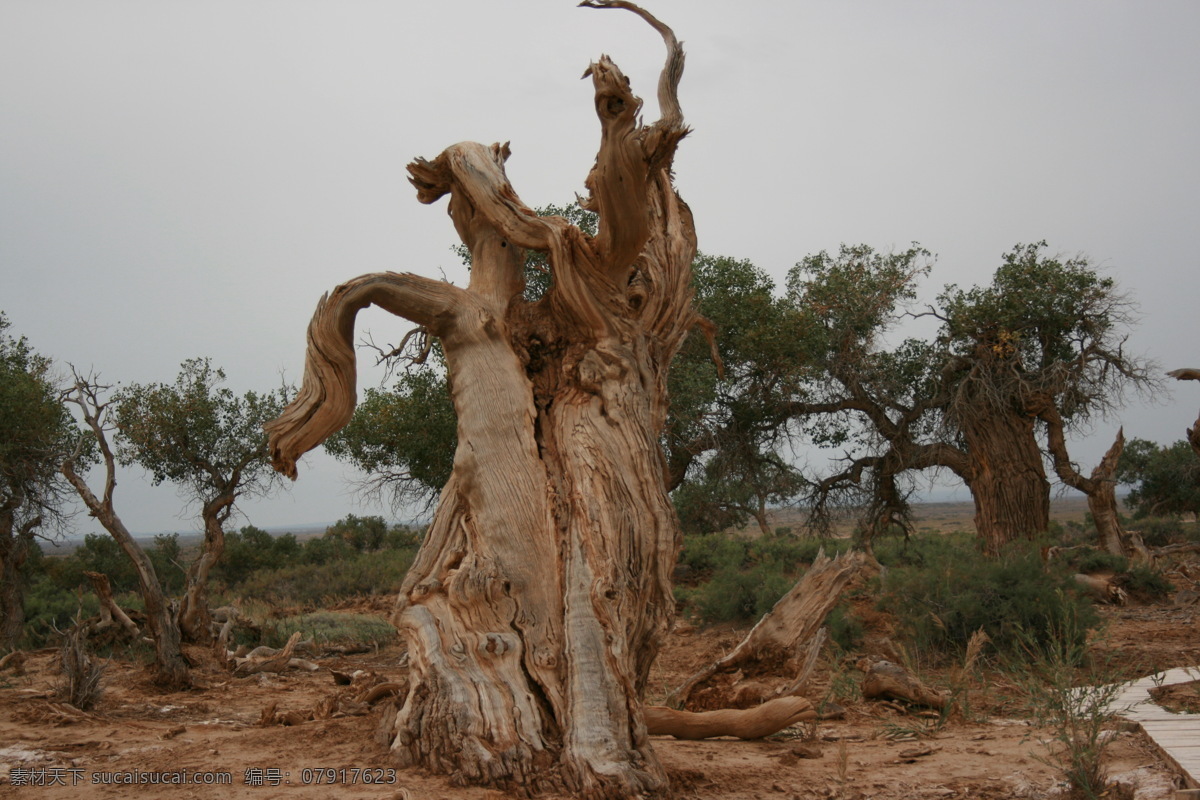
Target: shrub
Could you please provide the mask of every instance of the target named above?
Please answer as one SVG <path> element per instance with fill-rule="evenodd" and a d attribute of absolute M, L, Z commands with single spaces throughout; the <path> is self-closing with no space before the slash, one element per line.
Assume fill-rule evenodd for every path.
<path fill-rule="evenodd" d="M 375 553 L 358 553 L 344 545 L 347 555 L 320 563 L 304 563 L 273 569 L 260 570 L 232 590 L 239 595 L 267 600 L 273 603 L 287 605 L 316 606 L 328 600 L 365 595 L 392 593 L 397 590 L 415 555 L 414 549 L 380 551 Z M 340 542 L 336 540 L 314 539 L 310 541 Z"/>
<path fill-rule="evenodd" d="M 1176 589 L 1165 577 L 1161 572 L 1144 566 L 1137 566 L 1127 570 L 1124 587 L 1129 593 L 1146 600 L 1152 600 L 1167 597 Z"/>
<path fill-rule="evenodd" d="M 856 650 L 862 642 L 865 635 L 865 627 L 862 620 L 854 613 L 852 608 L 846 602 L 842 602 L 831 610 L 826 619 L 825 624 L 831 640 L 841 652 L 848 652 Z"/>
<path fill-rule="evenodd" d="M 1127 570 L 1129 566 L 1128 561 L 1125 557 L 1100 550 L 1083 551 L 1077 558 L 1068 559 L 1067 563 L 1072 566 L 1076 571 L 1087 574 L 1099 572 L 1106 572 L 1121 573 Z"/>
<path fill-rule="evenodd" d="M 884 576 L 879 606 L 895 614 L 903 630 L 919 648 L 960 656 L 973 632 L 982 628 L 998 651 L 1013 652 L 1029 639 L 1047 644 L 1063 629 L 1065 619 L 1073 619 L 1072 634 L 1084 638 L 1087 630 L 1100 622 L 1091 604 L 1077 592 L 1068 570 L 1058 568 L 1048 572 L 1033 545 L 1014 543 L 1002 558 L 989 560 L 952 542 L 922 542 L 920 547 L 922 566 L 895 566 Z"/>
<path fill-rule="evenodd" d="M 396 637 L 396 629 L 385 620 L 377 616 L 338 612 L 323 611 L 277 620 L 264 625 L 262 629 L 262 642 L 273 647 L 282 647 L 294 631 L 300 631 L 303 639 L 311 639 L 317 644 L 334 644 L 383 643 Z"/>

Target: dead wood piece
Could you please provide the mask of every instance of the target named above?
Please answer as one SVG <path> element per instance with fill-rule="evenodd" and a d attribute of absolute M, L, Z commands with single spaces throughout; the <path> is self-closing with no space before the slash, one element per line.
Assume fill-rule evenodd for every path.
<path fill-rule="evenodd" d="M 308 660 L 297 658 L 293 658 L 288 661 L 287 667 L 290 668 L 301 669 L 306 671 L 313 672 L 320 670 L 320 666 Z"/>
<path fill-rule="evenodd" d="M 1078 573 L 1073 576 L 1077 585 L 1090 594 L 1093 598 L 1102 602 L 1123 606 L 1127 603 L 1127 593 L 1110 579 L 1102 576 Z"/>
<path fill-rule="evenodd" d="M 756 739 L 765 737 L 797 723 L 817 719 L 817 713 L 810 701 L 799 697 L 785 697 L 772 700 L 750 709 L 726 709 L 702 712 L 689 712 L 658 706 L 647 706 L 643 709 L 648 733 L 652 735 L 669 735 L 679 739 L 697 740 L 721 736 L 732 736 L 742 739 Z"/>
<path fill-rule="evenodd" d="M 276 655 L 266 658 L 258 659 L 250 657 L 239 659 L 233 674 L 244 676 L 264 672 L 280 672 L 287 668 L 293 652 L 299 640 L 300 634 L 298 631 L 292 634 L 284 648 Z"/>
<path fill-rule="evenodd" d="M 19 650 L 15 650 L 0 658 L 0 671 L 11 669 L 16 675 L 20 675 L 24 674 L 24 665 L 28 655 L 23 651 Z"/>
<path fill-rule="evenodd" d="M 385 682 L 372 687 L 362 694 L 358 699 L 362 702 L 372 705 L 385 698 L 396 696 L 407 690 L 407 683 L 389 682 Z"/>
<path fill-rule="evenodd" d="M 322 649 L 323 655 L 350 655 L 371 652 L 374 648 L 370 645 L 362 643 L 354 643 L 356 644 L 338 645 L 325 645 Z"/>
<path fill-rule="evenodd" d="M 830 560 L 822 551 L 798 583 L 759 621 L 745 638 L 731 652 L 693 675 L 671 694 L 670 703 L 686 708 L 699 687 L 717 674 L 727 672 L 759 662 L 771 656 L 782 656 L 793 665 L 798 661 L 812 663 L 809 644 L 818 634 L 825 619 L 851 581 L 868 563 L 863 553 L 849 552 Z M 798 671 L 802 674 L 792 681 L 793 688 L 801 685 L 808 676 L 803 674 L 805 667 L 801 666 Z"/>
<path fill-rule="evenodd" d="M 913 677 L 899 665 L 889 661 L 864 659 L 858 663 L 858 668 L 866 673 L 862 686 L 862 692 L 865 699 L 897 700 L 913 705 L 940 709 L 944 708 L 948 699 L 945 694 L 929 688 Z"/>

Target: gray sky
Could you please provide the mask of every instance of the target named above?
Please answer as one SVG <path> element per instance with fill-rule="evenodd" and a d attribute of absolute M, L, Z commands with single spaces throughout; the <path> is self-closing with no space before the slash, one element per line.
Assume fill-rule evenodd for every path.
<path fill-rule="evenodd" d="M 130 1 L 0 0 L 0 308 L 40 352 L 122 382 L 172 381 L 185 357 L 207 356 L 226 370 L 235 391 L 263 390 L 302 376 L 305 327 L 320 294 L 361 273 L 392 269 L 465 280 L 450 246 L 457 241 L 443 204 L 422 206 L 406 181 L 405 164 L 459 141 L 512 141 L 509 178 L 527 204 L 566 203 L 581 188 L 599 139 L 583 68 L 603 51 L 615 57 L 655 119 L 654 87 L 664 50 L 657 34 L 630 13 L 576 9 L 569 0 L 476 0 L 424 4 L 351 0 Z M 884 250 L 917 240 L 939 256 L 925 293 L 931 299 L 944 283 L 983 284 L 1013 244 L 1046 239 L 1055 252 L 1088 254 L 1134 296 L 1144 313 L 1127 346 L 1169 368 L 1200 365 L 1195 303 L 1200 285 L 1195 235 L 1200 214 L 1199 2 L 844 0 L 733 3 L 704 0 L 646 0 L 647 7 L 675 28 L 689 55 L 680 97 L 693 132 L 675 162 L 679 189 L 694 211 L 702 250 L 750 259 L 779 279 L 805 254 L 860 241 Z M 358 502 L 344 480 L 354 474 L 322 454 L 311 454 L 292 493 L 244 506 L 260 527 L 332 521 L 348 513 L 384 513 Z M 1119 417 L 1078 438 L 1072 454 L 1089 470 L 1123 422 L 1128 436 L 1174 442 L 1196 418 L 1200 386 L 1179 383 L 1155 402 L 1132 401 Z M 171 487 L 151 488 L 134 472 L 118 486 L 117 506 L 132 530 L 194 530 Z M 408 325 L 372 310 L 359 317 L 379 342 L 396 342 Z M 363 368 L 363 387 L 380 381 L 379 371 Z"/>

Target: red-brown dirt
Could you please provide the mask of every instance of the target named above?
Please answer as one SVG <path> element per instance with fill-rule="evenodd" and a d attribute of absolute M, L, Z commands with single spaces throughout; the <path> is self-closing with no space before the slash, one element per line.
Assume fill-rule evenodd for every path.
<path fill-rule="evenodd" d="M 338 691 L 328 670 L 233 678 L 202 650 L 192 650 L 198 689 L 164 694 L 149 684 L 144 667 L 115 660 L 104 675 L 105 694 L 91 714 L 78 714 L 54 701 L 56 655 L 48 650 L 31 655 L 21 676 L 6 673 L 0 681 L 0 796 L 58 799 L 84 797 L 261 798 L 454 798 L 500 800 L 502 792 L 452 786 L 445 778 L 411 770 L 392 772 L 387 752 L 374 738 L 382 711 L 314 720 L 293 726 L 259 727 L 262 709 L 274 702 L 279 712 L 314 709 Z M 1003 716 L 1008 687 L 976 684 L 973 702 L 980 708 L 967 718 L 957 715 L 941 729 L 914 739 L 904 734 L 931 722 L 883 703 L 849 703 L 847 718 L 794 729 L 762 741 L 717 740 L 690 742 L 661 738 L 654 743 L 681 798 L 752 800 L 767 798 L 1051 798 L 1057 777 L 1043 759 L 1042 734 L 1019 718 Z M 1200 631 L 1192 610 L 1169 607 L 1111 609 L 1109 645 L 1138 663 L 1173 666 L 1200 663 Z M 657 701 L 695 669 L 735 644 L 745 631 L 730 628 L 698 630 L 683 627 L 669 638 L 652 678 L 651 697 Z M 1141 733 L 1117 730 L 1107 763 L 1111 774 L 1140 785 L 1138 798 L 1170 797 L 1173 776 Z M 364 669 L 390 680 L 404 677 L 395 644 L 373 653 L 324 659 L 321 665 L 345 672 Z M 227 772 L 231 786 L 111 785 L 112 774 Z M 827 676 L 815 691 L 827 690 L 831 665 L 822 665 Z M 28 782 L 60 781 L 59 785 L 28 786 Z"/>

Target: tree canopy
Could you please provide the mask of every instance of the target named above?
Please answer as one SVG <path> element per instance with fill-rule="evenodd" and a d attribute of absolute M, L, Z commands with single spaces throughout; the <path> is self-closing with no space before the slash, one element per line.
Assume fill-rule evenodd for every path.
<path fill-rule="evenodd" d="M 1127 443 L 1118 466 L 1117 478 L 1120 483 L 1132 487 L 1126 499 L 1126 504 L 1133 509 L 1136 517 L 1200 513 L 1200 463 L 1188 442 L 1181 440 L 1165 447 L 1143 439 L 1134 439 Z"/>
<path fill-rule="evenodd" d="M 285 387 L 261 394 L 251 391 L 239 397 L 223 385 L 225 374 L 207 359 L 186 359 L 174 384 L 130 385 L 114 396 L 117 455 L 124 464 L 137 464 L 149 472 L 155 485 L 171 480 L 192 500 L 199 503 L 205 540 L 203 549 L 188 571 L 187 587 L 180 611 L 180 627 L 188 638 L 205 642 L 210 636 L 206 594 L 207 576 L 224 551 L 224 527 L 240 496 L 265 494 L 282 486 L 281 477 L 271 469 L 264 424 L 278 415 L 288 400 Z"/>

